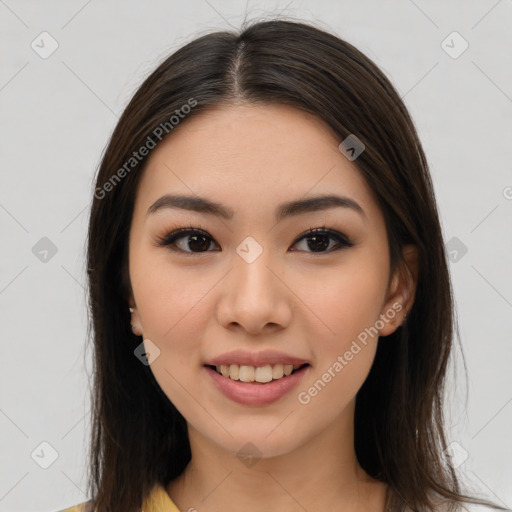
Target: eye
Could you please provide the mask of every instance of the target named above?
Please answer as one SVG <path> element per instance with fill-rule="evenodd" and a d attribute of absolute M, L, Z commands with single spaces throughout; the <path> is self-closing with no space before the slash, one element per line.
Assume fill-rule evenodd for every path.
<path fill-rule="evenodd" d="M 335 230 L 330 229 L 325 227 L 319 228 L 311 229 L 299 238 L 294 245 L 304 240 L 310 240 L 305 244 L 309 248 L 314 250 L 310 251 L 314 253 L 331 252 L 336 251 L 345 247 L 352 247 L 356 244 L 350 241 L 345 235 Z M 336 244 L 327 251 L 324 250 L 330 246 L 330 241 L 335 240 Z"/>
<path fill-rule="evenodd" d="M 207 233 L 201 229 L 189 227 L 191 228 L 182 228 L 172 231 L 156 241 L 159 246 L 165 246 L 172 250 L 188 253 L 196 253 L 207 252 L 207 250 L 213 240 Z"/>
<path fill-rule="evenodd" d="M 190 227 L 177 229 L 157 239 L 157 245 L 167 247 L 172 250 L 190 254 L 207 252 L 212 242 L 219 247 L 206 231 L 196 228 Z M 324 227 L 321 228 L 311 229 L 302 235 L 292 244 L 295 245 L 307 240 L 305 246 L 311 250 L 304 252 L 321 253 L 333 252 L 345 248 L 353 247 L 355 243 L 350 241 L 344 234 L 335 230 L 329 229 Z M 331 244 L 333 240 L 336 242 L 332 248 Z M 297 249 L 290 249 L 295 252 Z"/>

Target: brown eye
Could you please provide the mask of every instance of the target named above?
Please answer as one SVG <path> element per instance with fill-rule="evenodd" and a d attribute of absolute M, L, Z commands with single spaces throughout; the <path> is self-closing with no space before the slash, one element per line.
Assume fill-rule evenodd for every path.
<path fill-rule="evenodd" d="M 210 245 L 213 240 L 206 232 L 196 229 L 179 229 L 170 233 L 158 241 L 158 245 L 163 246 L 167 246 L 171 249 L 186 252 L 196 253 L 207 252 Z"/>
<path fill-rule="evenodd" d="M 307 240 L 306 247 L 311 250 L 310 252 L 316 253 L 331 252 L 346 247 L 351 247 L 355 245 L 346 236 L 339 232 L 330 229 L 319 228 L 309 231 L 300 237 L 294 245 L 304 240 Z M 326 251 L 333 239 L 336 243 L 335 246 Z"/>
<path fill-rule="evenodd" d="M 157 240 L 157 245 L 167 247 L 174 251 L 191 254 L 198 254 L 211 251 L 208 250 L 212 243 L 218 246 L 211 236 L 206 232 L 200 229 L 188 228 L 182 228 L 171 232 Z M 322 228 L 311 229 L 300 237 L 293 245 L 306 240 L 306 250 L 301 250 L 298 252 L 307 252 L 319 254 L 333 252 L 346 247 L 352 247 L 356 244 L 352 242 L 343 234 L 334 230 Z M 294 253 L 297 249 L 291 249 Z M 335 242 L 333 247 L 330 243 Z"/>

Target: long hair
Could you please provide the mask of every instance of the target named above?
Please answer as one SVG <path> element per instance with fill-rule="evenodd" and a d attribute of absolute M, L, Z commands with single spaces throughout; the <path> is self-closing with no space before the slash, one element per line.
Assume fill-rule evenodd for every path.
<path fill-rule="evenodd" d="M 355 450 L 360 465 L 369 475 L 388 484 L 387 510 L 436 510 L 432 496 L 443 497 L 454 511 L 464 503 L 490 503 L 463 495 L 447 451 L 443 412 L 445 374 L 453 343 L 455 322 L 453 296 L 437 206 L 427 162 L 415 128 L 403 102 L 388 79 L 369 58 L 337 36 L 305 23 L 272 19 L 246 25 L 239 33 L 221 31 L 200 36 L 171 55 L 145 80 L 130 101 L 113 132 L 100 164 L 92 203 L 87 244 L 88 290 L 94 355 L 89 473 L 89 495 L 94 499 L 98 512 L 137 512 L 155 484 L 166 485 L 183 471 L 191 456 L 185 420 L 163 392 L 148 369 L 133 354 L 141 339 L 130 331 L 128 255 L 128 239 L 137 187 L 148 157 L 132 157 L 142 146 L 153 147 L 197 114 L 217 105 L 241 103 L 260 104 L 286 104 L 318 116 L 331 128 L 341 141 L 353 133 L 366 147 L 354 163 L 373 191 L 384 216 L 389 243 L 390 273 L 402 266 L 402 246 L 414 243 L 419 253 L 416 298 L 405 325 L 379 343 L 374 363 L 356 398 L 355 421 Z"/>

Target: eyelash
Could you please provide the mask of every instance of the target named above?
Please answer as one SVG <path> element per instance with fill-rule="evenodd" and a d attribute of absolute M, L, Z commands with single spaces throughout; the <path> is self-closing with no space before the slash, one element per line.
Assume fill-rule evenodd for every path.
<path fill-rule="evenodd" d="M 173 226 L 169 232 L 163 236 L 157 238 L 156 242 L 157 246 L 166 247 L 173 251 L 181 252 L 182 254 L 191 255 L 201 254 L 213 251 L 185 251 L 173 245 L 178 240 L 193 235 L 201 235 L 214 241 L 210 235 L 199 226 L 198 227 L 178 228 L 178 226 Z M 317 255 L 328 254 L 345 248 L 349 248 L 357 245 L 348 239 L 344 234 L 332 229 L 326 228 L 325 225 L 316 229 L 311 228 L 297 238 L 293 244 L 294 245 L 301 241 L 318 235 L 323 236 L 327 236 L 337 241 L 337 246 L 333 249 L 318 252 L 310 251 L 298 251 Z"/>

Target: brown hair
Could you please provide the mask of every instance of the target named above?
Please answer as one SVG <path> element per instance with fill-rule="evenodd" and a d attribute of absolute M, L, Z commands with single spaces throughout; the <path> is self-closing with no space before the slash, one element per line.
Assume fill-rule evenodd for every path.
<path fill-rule="evenodd" d="M 166 485 L 183 471 L 191 456 L 185 420 L 162 391 L 148 368 L 133 355 L 141 340 L 131 332 L 129 308 L 128 240 L 137 186 L 145 167 L 146 157 L 126 165 L 141 146 L 159 143 L 158 126 L 173 135 L 169 120 L 185 105 L 196 105 L 180 118 L 180 124 L 212 106 L 237 102 L 287 104 L 318 116 L 339 136 L 340 142 L 352 133 L 365 144 L 365 150 L 354 162 L 375 194 L 385 218 L 392 271 L 403 263 L 401 249 L 406 243 L 418 246 L 419 274 L 415 301 L 405 325 L 390 335 L 385 343 L 379 343 L 373 366 L 356 399 L 355 424 L 355 450 L 360 465 L 371 476 L 389 484 L 387 510 L 435 510 L 433 495 L 444 496 L 456 511 L 462 502 L 489 503 L 462 495 L 454 468 L 442 452 L 447 448 L 443 415 L 443 386 L 453 339 L 454 307 L 445 251 L 433 188 L 427 162 L 411 118 L 395 89 L 375 64 L 353 46 L 330 33 L 305 23 L 277 20 L 251 23 L 238 33 L 217 32 L 198 37 L 168 57 L 141 85 L 121 116 L 105 151 L 98 173 L 88 232 L 88 282 L 94 346 L 94 380 L 92 392 L 92 434 L 89 473 L 89 491 L 99 512 L 115 511 L 136 512 L 155 484 Z"/>

